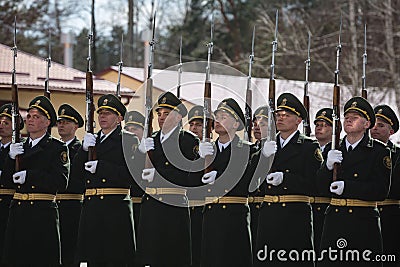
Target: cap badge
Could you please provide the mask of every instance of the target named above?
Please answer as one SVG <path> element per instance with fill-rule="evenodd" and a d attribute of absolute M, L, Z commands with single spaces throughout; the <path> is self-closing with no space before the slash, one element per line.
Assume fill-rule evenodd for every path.
<path fill-rule="evenodd" d="M 107 105 L 108 101 L 107 97 L 106 99 L 103 100 L 103 105 Z"/>
<path fill-rule="evenodd" d="M 326 116 L 326 111 L 324 111 L 320 114 L 323 116 Z"/>
<path fill-rule="evenodd" d="M 382 114 L 383 112 L 382 108 L 381 110 L 380 108 L 377 112 L 377 114 Z"/>
<path fill-rule="evenodd" d="M 199 116 L 199 110 L 195 110 L 194 115 L 195 116 Z"/>
<path fill-rule="evenodd" d="M 164 96 L 161 101 L 162 104 L 165 104 L 167 100 L 166 96 L 165 98 Z"/>
<path fill-rule="evenodd" d="M 356 107 L 357 106 L 357 102 L 355 100 L 353 103 L 352 101 L 351 107 Z"/>
<path fill-rule="evenodd" d="M 40 98 L 39 101 L 38 99 L 35 103 L 35 105 L 39 105 L 41 102 Z"/>
<path fill-rule="evenodd" d="M 64 115 L 65 113 L 65 109 L 62 109 L 61 111 L 61 115 Z"/>
<path fill-rule="evenodd" d="M 281 103 L 282 106 L 285 106 L 287 102 L 287 100 L 288 99 L 284 98 Z"/>
<path fill-rule="evenodd" d="M 8 108 L 5 108 L 4 111 L 4 113 L 8 113 Z"/>

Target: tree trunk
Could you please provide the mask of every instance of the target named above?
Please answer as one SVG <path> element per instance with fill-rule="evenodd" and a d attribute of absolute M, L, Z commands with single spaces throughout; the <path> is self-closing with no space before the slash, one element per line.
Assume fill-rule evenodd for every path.
<path fill-rule="evenodd" d="M 349 30 L 351 38 L 351 43 L 350 41 L 351 47 L 350 60 L 349 64 L 350 68 L 349 68 L 351 72 L 350 73 L 349 77 L 351 81 L 352 91 L 353 92 L 351 92 L 353 96 L 360 95 L 360 92 L 358 92 L 359 85 L 358 58 L 357 35 L 356 23 L 355 6 L 354 0 L 349 0 Z"/>
<path fill-rule="evenodd" d="M 127 47 L 127 56 L 126 60 L 128 66 L 133 66 L 134 64 L 134 45 L 133 47 L 134 39 L 134 0 L 128 0 L 128 23 L 127 34 L 128 44 L 124 47 Z"/>

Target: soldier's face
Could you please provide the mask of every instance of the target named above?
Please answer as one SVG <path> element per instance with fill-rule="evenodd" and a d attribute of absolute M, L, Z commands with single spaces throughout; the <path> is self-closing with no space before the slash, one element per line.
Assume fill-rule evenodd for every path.
<path fill-rule="evenodd" d="M 373 128 L 371 128 L 370 133 L 371 133 L 371 137 L 379 140 L 385 143 L 389 140 L 390 134 L 391 136 L 394 132 L 394 131 L 390 125 L 391 124 L 389 124 L 383 120 L 381 118 L 377 117 L 376 122 Z"/>
<path fill-rule="evenodd" d="M 215 114 L 214 127 L 215 132 L 220 135 L 223 134 L 230 134 L 230 135 L 234 134 L 237 130 L 239 126 L 239 122 L 229 113 L 221 110 L 222 111 L 219 111 Z"/>
<path fill-rule="evenodd" d="M 158 119 L 158 123 L 161 130 L 165 133 L 167 133 L 175 127 L 182 120 L 182 116 L 177 112 L 173 110 L 165 108 L 159 108 L 157 111 Z"/>
<path fill-rule="evenodd" d="M 300 124 L 302 120 L 301 117 L 300 117 L 295 114 L 291 112 L 280 110 L 282 111 L 279 111 L 275 112 L 276 129 L 281 132 L 284 133 L 290 133 L 295 131 L 298 129 L 298 125 Z"/>
<path fill-rule="evenodd" d="M 253 120 L 253 134 L 256 140 L 261 140 L 261 132 L 259 124 L 259 118 L 258 120 L 257 118 Z"/>
<path fill-rule="evenodd" d="M 144 130 L 141 126 L 135 125 L 127 125 L 126 127 L 125 125 L 125 130 L 130 132 L 136 135 L 139 139 L 140 140 L 142 139 Z"/>
<path fill-rule="evenodd" d="M 123 118 L 114 112 L 107 109 L 101 109 L 98 113 L 98 118 L 99 124 L 104 134 L 114 129 L 119 125 Z"/>
<path fill-rule="evenodd" d="M 315 124 L 315 136 L 318 141 L 324 142 L 331 139 L 332 137 L 332 126 L 326 122 L 322 120 L 318 120 Z"/>
<path fill-rule="evenodd" d="M 195 134 L 201 139 L 202 139 L 202 133 L 203 125 L 203 121 L 199 119 L 195 119 L 191 121 L 189 125 L 189 130 Z"/>
<path fill-rule="evenodd" d="M 268 119 L 264 117 L 257 117 L 257 127 L 259 128 L 260 134 L 260 139 L 263 139 L 267 137 L 268 135 Z M 256 139 L 258 138 L 256 137 L 255 137 Z"/>
<path fill-rule="evenodd" d="M 350 111 L 345 114 L 344 125 L 344 131 L 348 134 L 355 133 L 353 134 L 365 132 L 369 127 L 370 126 L 370 122 L 365 118 L 358 113 L 359 112 L 354 112 Z"/>
<path fill-rule="evenodd" d="M 2 116 L 1 118 L 0 116 L 0 137 L 5 138 L 9 137 L 8 138 L 12 136 L 12 122 L 10 118 L 6 116 Z"/>
<path fill-rule="evenodd" d="M 63 119 L 59 119 L 61 120 L 58 120 L 56 125 L 57 125 L 58 132 L 61 137 L 74 136 L 76 131 L 78 128 L 78 124 L 72 121 Z"/>
<path fill-rule="evenodd" d="M 32 134 L 38 133 L 42 133 L 44 134 L 47 130 L 47 129 L 50 124 L 50 120 L 46 119 L 48 118 L 36 109 L 34 108 L 30 109 L 27 115 L 27 121 L 26 119 L 27 125 L 27 131 Z"/>

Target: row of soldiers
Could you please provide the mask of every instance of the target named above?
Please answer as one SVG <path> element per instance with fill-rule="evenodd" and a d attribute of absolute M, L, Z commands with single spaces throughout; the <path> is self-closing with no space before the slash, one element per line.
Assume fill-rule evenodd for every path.
<path fill-rule="evenodd" d="M 302 103 L 291 93 L 280 94 L 273 117 L 278 134 L 272 138 L 268 123 L 270 111 L 268 106 L 258 107 L 253 117 L 255 144 L 242 140 L 237 133 L 244 128 L 245 117 L 238 103 L 230 97 L 221 101 L 213 115 L 213 130 L 218 135 L 215 142 L 200 142 L 203 134 L 203 107 L 196 106 L 188 112 L 181 100 L 168 91 L 160 96 L 155 109 L 160 130 L 149 137 L 143 137 L 144 117 L 137 111 L 126 112 L 126 107 L 113 94 L 99 97 L 97 111 L 100 130 L 97 134 L 85 133 L 82 145 L 75 136 L 75 131 L 83 125 L 83 119 L 75 109 L 67 104 L 60 106 L 57 113 L 49 99 L 40 95 L 30 102 L 25 124 L 30 137 L 20 143 L 11 143 L 11 105 L 5 105 L 0 108 L 1 164 L 0 190 L 2 263 L 7 266 L 78 266 L 81 261 L 91 266 L 204 266 L 333 266 L 382 266 L 382 262 L 374 260 L 376 255 L 396 255 L 399 261 L 399 232 L 400 204 L 398 148 L 389 141 L 389 136 L 399 129 L 398 118 L 389 106 L 381 105 L 373 109 L 366 99 L 359 97 L 351 98 L 344 106 L 343 128 L 346 134 L 338 148 L 332 150 L 329 143 L 332 138 L 332 109 L 327 108 L 319 110 L 314 121 L 316 140 L 306 137 L 297 129 L 308 114 Z M 347 249 L 360 251 L 359 260 L 344 257 Z M 52 137 L 47 130 L 56 124 L 61 140 Z M 331 179 L 335 164 L 341 164 L 336 182 Z M 334 259 L 327 254 L 332 250 L 342 250 L 341 257 Z M 182 128 L 182 119 L 189 114 L 189 132 Z M 95 147 L 96 159 L 88 161 L 88 149 Z M 259 188 L 249 194 L 249 185 L 256 180 Z M 361 257 L 362 251 L 371 251 L 367 259 Z M 311 252 L 321 259 L 312 258 Z M 125 118 L 124 131 L 121 126 Z"/>

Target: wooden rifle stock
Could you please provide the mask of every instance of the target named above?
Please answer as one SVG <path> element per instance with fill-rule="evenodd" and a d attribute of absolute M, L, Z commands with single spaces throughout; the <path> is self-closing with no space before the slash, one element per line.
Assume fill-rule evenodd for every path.
<path fill-rule="evenodd" d="M 271 110 L 275 111 L 275 81 L 274 79 L 270 79 L 269 84 L 269 103 L 268 103 Z"/>
<path fill-rule="evenodd" d="M 94 133 L 94 115 L 95 107 L 93 101 L 93 74 L 91 70 L 86 71 L 86 96 L 87 114 L 86 129 L 88 133 Z M 90 146 L 88 149 L 88 159 L 89 161 L 96 160 L 97 158 L 96 154 L 96 150 L 94 146 Z"/>
<path fill-rule="evenodd" d="M 364 89 L 362 89 L 361 96 L 366 99 L 367 99 L 367 91 L 364 87 Z"/>
<path fill-rule="evenodd" d="M 153 132 L 153 119 L 152 98 L 152 94 L 153 82 L 152 78 L 149 77 L 146 82 L 146 105 L 147 115 L 146 120 L 147 118 L 146 125 L 147 129 L 146 134 L 147 137 L 151 137 Z M 153 168 L 152 159 L 153 159 L 152 150 L 150 150 L 146 152 L 145 167 L 147 169 L 149 168 Z"/>
<path fill-rule="evenodd" d="M 307 116 L 305 120 L 304 121 L 304 134 L 309 137 L 310 137 L 311 133 L 310 118 L 309 112 L 310 108 L 310 102 L 309 97 L 308 95 L 304 95 L 303 102 L 305 108 L 307 112 Z"/>
<path fill-rule="evenodd" d="M 211 84 L 210 80 L 205 82 L 204 97 L 204 112 L 205 120 L 204 118 L 205 123 L 203 127 L 205 127 L 205 130 L 203 136 L 203 140 L 208 142 L 211 140 L 212 134 L 212 128 L 211 107 Z M 204 173 L 207 173 L 213 170 L 211 167 L 211 164 L 213 160 L 213 156 L 208 154 L 205 158 L 205 169 Z"/>
<path fill-rule="evenodd" d="M 333 97 L 333 115 L 334 113 L 333 120 L 334 125 L 333 129 L 332 148 L 333 149 L 339 149 L 340 143 L 340 134 L 341 130 L 340 115 L 340 87 L 337 85 L 334 86 Z M 334 164 L 333 173 L 333 181 L 337 181 L 339 177 L 338 177 L 340 166 L 339 162 Z"/>
<path fill-rule="evenodd" d="M 252 115 L 251 103 L 252 105 L 252 92 L 251 90 L 247 90 L 246 93 L 246 100 L 245 111 L 246 119 L 245 130 L 247 134 L 248 139 L 247 141 L 251 142 L 252 140 L 252 130 L 253 126 Z"/>

